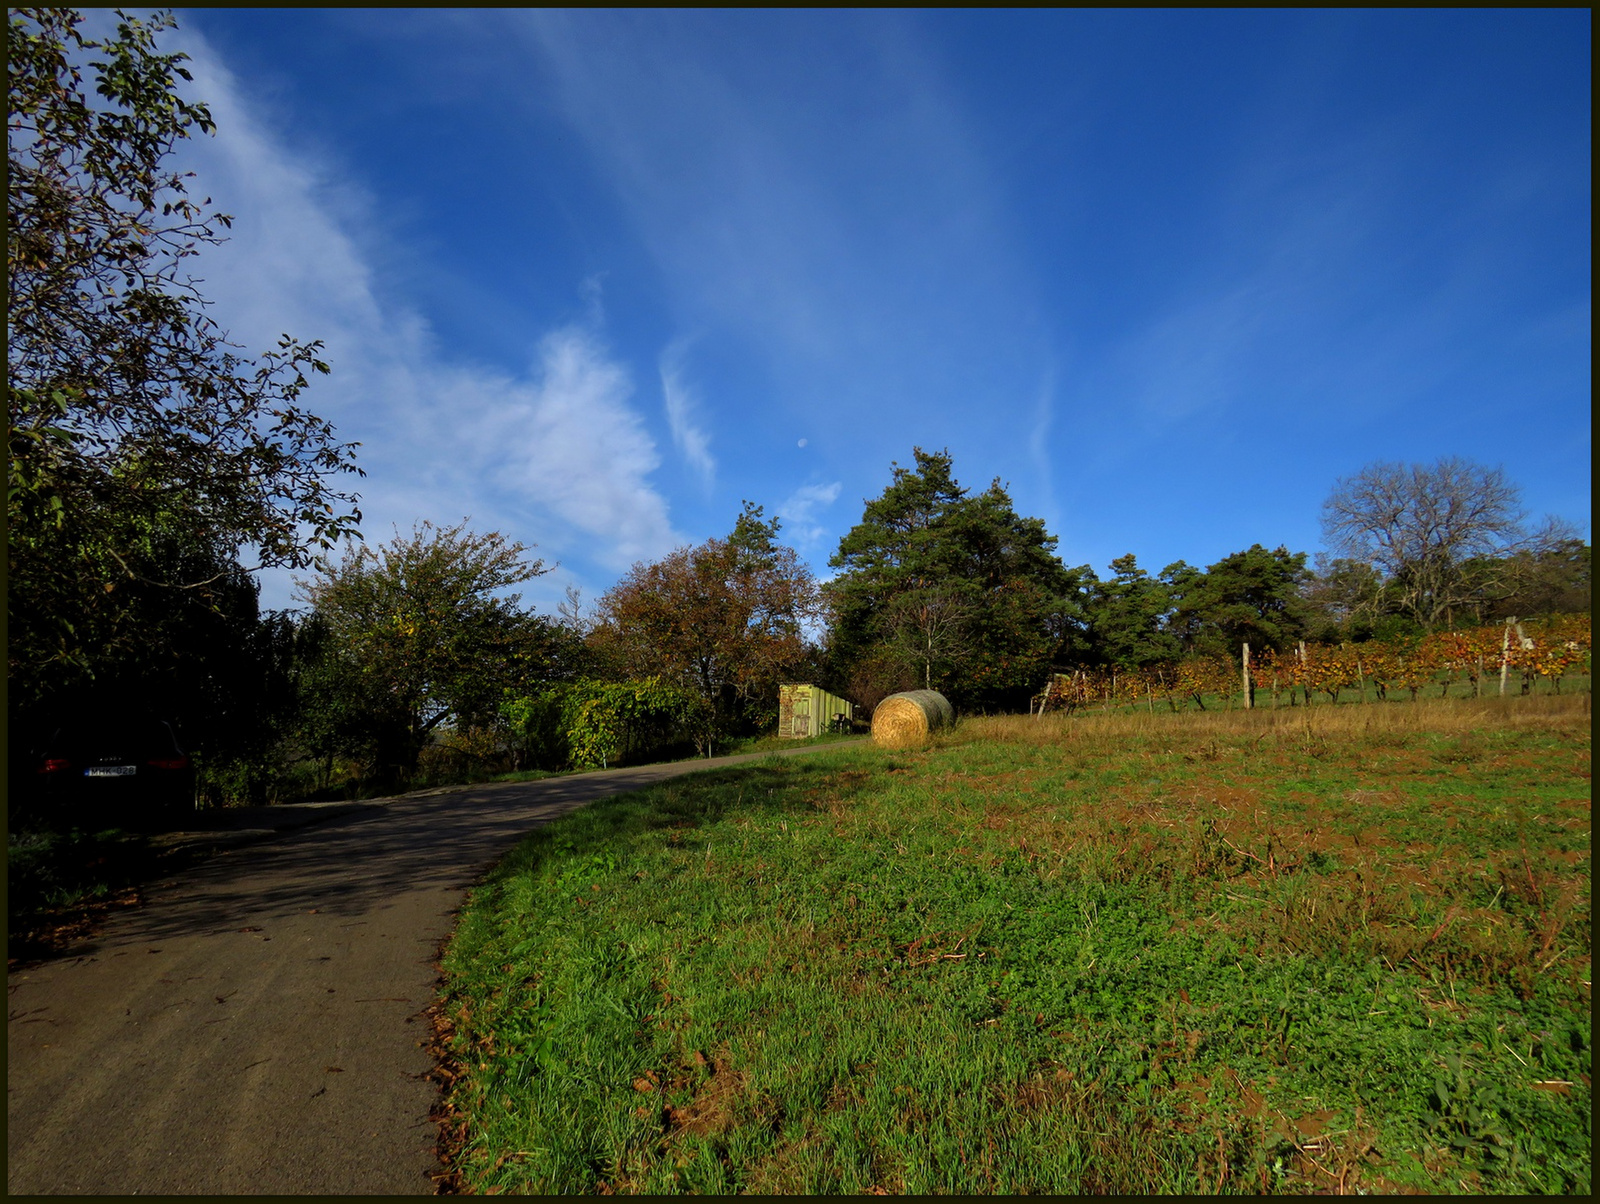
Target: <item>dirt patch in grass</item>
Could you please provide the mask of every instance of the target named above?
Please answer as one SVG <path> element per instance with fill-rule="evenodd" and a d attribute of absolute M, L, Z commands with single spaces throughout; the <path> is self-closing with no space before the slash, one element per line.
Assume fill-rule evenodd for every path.
<path fill-rule="evenodd" d="M 726 1051 L 708 1058 L 698 1050 L 691 1053 L 691 1068 L 671 1081 L 667 1090 L 673 1093 L 691 1090 L 693 1094 L 688 1103 L 679 1106 L 665 1105 L 662 1110 L 662 1120 L 669 1141 L 681 1135 L 698 1136 L 717 1136 L 733 1128 L 737 1122 L 745 1090 L 745 1077 L 732 1066 Z M 654 1084 L 647 1078 L 635 1080 L 635 1090 L 654 1090 Z"/>

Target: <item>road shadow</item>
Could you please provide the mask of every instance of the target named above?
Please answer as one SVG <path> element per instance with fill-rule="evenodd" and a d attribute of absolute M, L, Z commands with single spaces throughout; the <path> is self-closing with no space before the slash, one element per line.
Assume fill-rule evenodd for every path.
<path fill-rule="evenodd" d="M 526 870 L 553 853 L 581 857 L 645 831 L 666 827 L 691 828 L 717 822 L 735 808 L 758 814 L 797 809 L 792 788 L 796 781 L 818 780 L 835 768 L 766 753 L 761 759 L 727 767 L 655 766 L 519 783 L 470 787 L 431 797 L 402 798 L 216 855 L 178 875 L 149 884 L 146 906 L 114 917 L 100 934 L 60 955 L 82 957 L 120 946 L 270 927 L 273 922 L 311 913 L 344 920 L 379 919 L 386 905 L 400 894 L 421 890 L 464 891 L 484 879 L 518 843 L 556 819 L 580 811 L 582 817 L 526 844 L 508 870 Z"/>

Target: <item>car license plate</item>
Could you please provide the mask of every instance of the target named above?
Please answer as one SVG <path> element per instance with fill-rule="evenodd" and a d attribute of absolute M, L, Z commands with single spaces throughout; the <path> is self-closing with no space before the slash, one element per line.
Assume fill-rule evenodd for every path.
<path fill-rule="evenodd" d="M 137 766 L 131 765 L 113 765 L 111 766 L 98 766 L 87 768 L 84 772 L 85 777 L 110 777 L 131 776 L 137 774 Z"/>

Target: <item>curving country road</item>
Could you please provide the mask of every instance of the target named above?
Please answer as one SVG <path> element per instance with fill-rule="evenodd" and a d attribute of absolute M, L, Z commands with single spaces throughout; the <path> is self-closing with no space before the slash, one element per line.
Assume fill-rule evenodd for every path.
<path fill-rule="evenodd" d="M 11 1194 L 429 1193 L 436 1166 L 427 1018 L 436 986 L 435 955 L 468 888 L 528 830 L 588 802 L 687 773 L 771 756 L 755 754 L 404 796 L 217 856 L 148 892 L 145 906 L 118 917 L 71 955 L 8 977 L 8 1189 Z"/>

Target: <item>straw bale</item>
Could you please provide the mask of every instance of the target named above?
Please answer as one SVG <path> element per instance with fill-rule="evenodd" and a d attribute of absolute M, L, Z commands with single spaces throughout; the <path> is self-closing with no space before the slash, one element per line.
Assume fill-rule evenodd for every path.
<path fill-rule="evenodd" d="M 940 692 L 928 690 L 915 690 L 892 695 L 882 700 L 874 710 L 871 729 L 874 742 L 886 748 L 910 747 L 923 743 L 932 731 L 953 724 L 954 714 L 952 706 Z"/>

